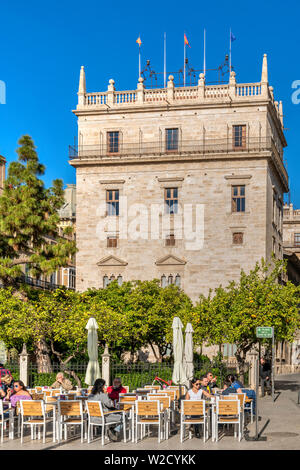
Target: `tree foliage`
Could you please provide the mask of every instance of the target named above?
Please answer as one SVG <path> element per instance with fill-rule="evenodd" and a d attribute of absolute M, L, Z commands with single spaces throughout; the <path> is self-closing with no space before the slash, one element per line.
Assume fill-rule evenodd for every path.
<path fill-rule="evenodd" d="M 32 275 L 36 276 L 43 273 L 47 275 L 56 271 L 58 267 L 66 266 L 71 255 L 76 254 L 75 242 L 58 236 L 57 231 L 59 220 L 58 211 L 64 203 L 62 180 L 57 179 L 53 181 L 53 186 L 47 189 L 40 178 L 45 172 L 45 167 L 39 161 L 34 144 L 30 136 L 25 135 L 19 139 L 18 161 L 11 162 L 8 169 L 8 175 L 4 183 L 4 188 L 0 200 L 0 279 L 5 286 L 13 286 L 17 289 L 16 280 L 22 273 L 21 266 L 26 263 L 29 267 Z M 48 237 L 54 239 L 55 243 L 46 242 Z"/>

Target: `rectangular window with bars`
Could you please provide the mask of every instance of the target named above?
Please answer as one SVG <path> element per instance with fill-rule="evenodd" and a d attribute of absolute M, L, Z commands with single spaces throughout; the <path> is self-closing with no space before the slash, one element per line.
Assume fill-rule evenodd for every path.
<path fill-rule="evenodd" d="M 170 234 L 167 238 L 166 236 L 165 242 L 165 246 L 175 246 L 175 236 L 174 234 Z"/>
<path fill-rule="evenodd" d="M 166 133 L 166 151 L 171 151 L 178 150 L 178 128 L 174 128 L 170 129 L 166 129 L 165 131 Z"/>
<path fill-rule="evenodd" d="M 245 185 L 240 185 L 242 186 L 232 186 L 232 212 L 245 212 Z"/>
<path fill-rule="evenodd" d="M 295 233 L 294 236 L 294 242 L 295 246 L 300 246 L 300 233 Z"/>
<path fill-rule="evenodd" d="M 110 132 L 107 132 L 107 141 L 108 153 L 115 153 L 113 154 L 119 153 L 119 146 L 120 140 L 119 131 L 114 131 Z"/>
<path fill-rule="evenodd" d="M 242 149 L 246 148 L 246 125 L 234 125 L 233 128 L 233 149 Z"/>
<path fill-rule="evenodd" d="M 115 236 L 109 236 L 111 237 L 107 237 L 107 247 L 110 248 L 117 248 L 118 244 L 118 238 Z"/>
<path fill-rule="evenodd" d="M 107 190 L 106 193 L 107 216 L 118 216 L 119 214 L 119 190 Z"/>
<path fill-rule="evenodd" d="M 177 214 L 178 212 L 178 188 L 165 188 L 165 199 L 166 213 L 169 214 Z"/>

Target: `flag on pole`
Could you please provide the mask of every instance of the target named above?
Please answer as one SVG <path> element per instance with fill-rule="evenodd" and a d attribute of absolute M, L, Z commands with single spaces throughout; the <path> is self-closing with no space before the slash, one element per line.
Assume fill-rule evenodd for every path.
<path fill-rule="evenodd" d="M 230 28 L 230 40 L 229 57 L 229 72 L 230 74 L 232 69 L 231 62 L 231 43 L 236 40 L 236 38 L 232 32 Z"/>
<path fill-rule="evenodd" d="M 191 49 L 191 47 L 185 33 L 184 34 L 184 44 L 189 46 Z"/>
<path fill-rule="evenodd" d="M 138 42 L 139 48 L 141 46 L 142 42 L 140 38 L 140 35 L 136 41 L 137 44 Z"/>

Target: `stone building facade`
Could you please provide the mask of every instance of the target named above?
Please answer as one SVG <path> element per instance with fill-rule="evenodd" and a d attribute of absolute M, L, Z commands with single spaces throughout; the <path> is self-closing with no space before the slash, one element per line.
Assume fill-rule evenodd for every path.
<path fill-rule="evenodd" d="M 282 103 L 274 100 L 273 88 L 268 84 L 267 55 L 263 59 L 261 81 L 254 83 L 238 84 L 233 70 L 228 84 L 206 86 L 204 74 L 200 74 L 198 86 L 175 87 L 173 77 L 169 76 L 166 89 L 146 89 L 141 77 L 135 91 L 116 91 L 114 81 L 110 79 L 107 92 L 86 93 L 85 68 L 81 67 L 77 108 L 73 111 L 78 119 L 78 148 L 70 148 L 70 164 L 76 168 L 76 227 L 78 252 L 76 256 L 76 286 L 80 292 L 90 287 L 103 288 L 113 279 L 121 281 L 158 278 L 163 285 L 174 283 L 182 287 L 195 302 L 200 293 L 207 294 L 210 288 L 238 279 L 242 268 L 248 272 L 260 258 L 270 259 L 272 252 L 279 258 L 283 257 L 282 232 L 283 193 L 288 192 L 288 175 L 283 163 L 283 150 L 286 145 L 283 129 Z"/>

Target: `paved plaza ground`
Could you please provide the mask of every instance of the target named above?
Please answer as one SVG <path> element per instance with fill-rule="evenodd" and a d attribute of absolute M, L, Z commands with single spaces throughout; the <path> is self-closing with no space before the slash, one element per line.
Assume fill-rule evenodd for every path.
<path fill-rule="evenodd" d="M 98 450 L 113 451 L 122 450 L 126 451 L 135 450 L 162 450 L 167 451 L 174 450 L 178 451 L 199 450 L 300 450 L 300 407 L 297 403 L 300 389 L 300 374 L 281 375 L 276 378 L 276 399 L 274 403 L 269 395 L 259 400 L 259 414 L 261 418 L 258 429 L 265 440 L 255 442 L 244 439 L 240 442 L 232 436 L 223 436 L 217 444 L 210 439 L 205 443 L 200 439 L 196 438 L 180 443 L 179 433 L 158 444 L 156 436 L 147 438 L 137 443 L 107 442 L 103 449 L 99 437 L 89 444 L 80 442 L 80 438 L 73 438 L 66 442 L 54 445 L 50 433 L 45 444 L 37 440 L 31 441 L 29 433 L 26 435 L 22 446 L 19 439 L 11 440 L 5 439 L 0 446 L 0 450 L 42 450 Z M 255 423 L 248 426 L 250 437 L 255 435 Z"/>

